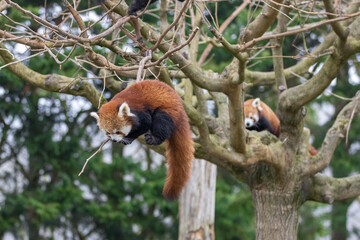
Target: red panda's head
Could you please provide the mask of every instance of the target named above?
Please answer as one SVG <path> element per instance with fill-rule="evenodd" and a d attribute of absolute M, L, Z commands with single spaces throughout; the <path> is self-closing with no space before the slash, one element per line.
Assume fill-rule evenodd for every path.
<path fill-rule="evenodd" d="M 258 122 L 260 117 L 259 115 L 259 111 L 262 111 L 263 109 L 260 104 L 261 102 L 259 98 L 255 98 L 257 99 L 250 99 L 244 102 L 244 106 L 245 122 L 245 127 L 248 128 L 252 127 L 253 126 Z"/>
<path fill-rule="evenodd" d="M 124 137 L 128 135 L 131 130 L 136 117 L 133 113 L 131 113 L 130 109 L 127 103 L 125 102 L 120 105 L 116 105 L 116 104 L 112 102 L 108 102 L 101 107 L 98 114 L 92 111 L 90 115 L 97 119 L 97 123 L 99 127 L 104 133 L 105 135 L 109 137 L 112 141 L 117 142 L 121 141 Z"/>

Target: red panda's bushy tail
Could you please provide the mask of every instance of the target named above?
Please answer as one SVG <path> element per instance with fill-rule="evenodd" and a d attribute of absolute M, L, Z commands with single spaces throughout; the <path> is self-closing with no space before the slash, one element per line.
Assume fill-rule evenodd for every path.
<path fill-rule="evenodd" d="M 189 123 L 185 113 L 185 111 L 182 118 L 175 127 L 175 131 L 171 138 L 166 142 L 166 157 L 168 164 L 167 176 L 163 190 L 163 196 L 168 200 L 173 200 L 177 199 L 180 195 L 182 190 L 185 186 L 190 178 L 190 174 L 191 170 L 194 151 L 192 136 Z"/>

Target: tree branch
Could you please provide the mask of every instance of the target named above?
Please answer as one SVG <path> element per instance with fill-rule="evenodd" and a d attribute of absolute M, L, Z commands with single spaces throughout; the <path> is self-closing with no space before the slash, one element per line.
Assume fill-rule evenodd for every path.
<path fill-rule="evenodd" d="M 173 52 L 169 57 L 172 62 L 177 65 L 180 70 L 189 78 L 190 78 L 192 82 L 196 84 L 202 88 L 207 89 L 211 91 L 223 91 L 223 85 L 219 74 L 215 73 L 211 71 L 205 71 L 198 67 L 193 64 L 180 53 L 178 52 Z M 149 25 L 138 19 L 138 22 L 141 29 L 142 36 L 144 37 L 154 44 L 156 43 L 160 36 L 157 32 L 152 29 Z M 114 8 L 114 12 L 118 13 L 119 15 L 123 16 L 127 15 L 127 6 L 123 2 Z M 165 42 L 157 47 L 161 52 L 165 53 L 172 49 L 172 45 Z M 106 3 L 107 7 L 112 8 L 116 4 L 115 1 L 107 0 Z"/>
<path fill-rule="evenodd" d="M 80 43 L 90 43 L 90 44 L 95 42 L 101 38 L 103 38 L 112 32 L 116 28 L 117 28 L 128 21 L 132 18 L 134 18 L 134 16 L 128 16 L 121 18 L 111 27 L 98 35 L 95 36 L 91 38 L 81 37 L 78 36 L 67 32 L 63 30 L 59 27 L 37 16 L 30 11 L 24 9 L 19 5 L 9 0 L 4 0 L 13 7 L 17 8 L 16 9 L 32 18 L 32 19 L 45 27 L 50 29 L 63 35 L 74 40 L 76 40 Z M 81 26 L 81 24 L 78 25 Z"/>
<path fill-rule="evenodd" d="M 37 87 L 50 91 L 55 92 L 59 92 L 69 94 L 76 96 L 83 96 L 91 102 L 94 107 L 97 107 L 99 102 L 99 98 L 101 98 L 101 102 L 105 104 L 106 100 L 101 94 L 91 83 L 77 79 L 70 78 L 60 75 L 56 74 L 46 75 L 40 74 L 32 70 L 21 63 L 16 63 L 8 66 L 7 68 L 14 74 L 23 80 Z M 9 52 L 1 42 L 0 45 L 0 60 L 4 65 L 13 62 L 17 61 Z"/>
<path fill-rule="evenodd" d="M 247 146 L 246 151 L 246 160 L 244 161 L 244 165 L 250 165 L 259 162 L 264 162 L 272 166 L 278 170 L 283 170 L 286 166 L 285 157 L 285 153 L 281 142 L 273 135 L 267 131 L 260 132 L 252 131 L 246 131 L 247 135 L 246 136 L 246 142 Z"/>
<path fill-rule="evenodd" d="M 230 123 L 230 143 L 236 152 L 245 153 L 246 151 L 245 136 L 246 136 L 245 132 L 244 113 L 244 107 L 243 100 L 244 102 L 243 88 L 242 84 L 233 86 L 233 91 L 228 93 L 229 101 L 229 107 L 228 107 Z"/>
<path fill-rule="evenodd" d="M 233 45 L 228 42 L 215 28 L 211 26 L 209 29 L 211 32 L 224 47 L 227 50 L 235 57 L 240 61 L 244 61 L 245 57 L 239 52 L 241 51 L 239 45 Z"/>
<path fill-rule="evenodd" d="M 250 2 L 247 0 L 246 0 L 238 7 L 235 10 L 221 25 L 219 29 L 219 34 L 222 34 L 230 23 L 236 18 L 239 14 Z M 213 47 L 213 45 L 211 44 L 209 44 L 202 53 L 199 59 L 198 64 L 201 65 L 205 60 L 208 55 L 211 51 Z M 216 39 L 214 38 L 213 38 L 214 40 Z"/>
<path fill-rule="evenodd" d="M 284 73 L 283 54 L 283 42 L 284 38 L 282 37 L 280 38 L 271 40 L 271 45 L 275 46 L 272 50 L 272 55 L 275 56 L 281 56 L 278 58 L 273 58 L 273 63 L 276 82 L 276 88 L 278 92 L 278 96 L 282 92 L 287 88 L 287 85 Z M 284 14 L 280 14 L 279 16 L 278 14 L 278 21 L 277 26 L 275 32 L 277 33 L 281 33 L 286 32 L 287 26 L 287 19 Z M 282 6 L 281 10 L 283 13 L 287 15 L 290 11 L 290 9 L 283 7 Z"/>
<path fill-rule="evenodd" d="M 347 20 L 358 16 L 360 15 L 360 11 L 356 13 L 347 15 L 348 16 L 334 18 L 332 19 L 325 20 L 315 23 L 311 24 L 306 27 L 297 27 L 294 29 L 286 32 L 274 34 L 268 34 L 260 37 L 254 38 L 243 44 L 242 44 L 238 47 L 239 51 L 244 51 L 249 48 L 253 46 L 255 44 L 261 41 L 279 38 L 282 37 L 294 35 L 300 33 L 306 32 L 320 27 L 321 26 Z"/>
<path fill-rule="evenodd" d="M 330 163 L 330 161 L 336 148 L 340 142 L 345 136 L 346 132 L 350 119 L 350 118 L 353 113 L 358 114 L 360 111 L 360 93 L 358 96 L 344 107 L 340 112 L 337 117 L 332 127 L 328 130 L 320 150 L 317 155 L 311 157 L 309 161 L 304 161 L 301 167 L 303 176 L 311 176 L 327 167 Z"/>
<path fill-rule="evenodd" d="M 291 111 L 295 111 L 299 109 L 303 106 L 311 101 L 321 94 L 329 85 L 336 76 L 339 70 L 342 65 L 347 59 L 351 55 L 359 50 L 359 46 L 360 42 L 356 40 L 349 36 L 346 46 L 342 46 L 336 43 L 332 48 L 335 52 L 330 56 L 328 57 L 321 69 L 317 74 L 310 79 L 304 83 L 295 87 L 291 88 L 284 92 L 281 96 L 280 102 L 281 102 L 280 106 L 284 109 L 288 109 Z"/>
<path fill-rule="evenodd" d="M 267 2 L 267 3 L 263 8 L 261 12 L 256 18 L 255 20 L 248 25 L 239 40 L 242 42 L 248 42 L 263 35 L 266 31 L 272 24 L 276 18 L 280 8 L 280 5 L 274 3 L 282 3 L 282 0 L 274 0 L 274 2 Z"/>
<path fill-rule="evenodd" d="M 338 22 L 332 22 L 331 25 L 334 31 L 342 41 L 346 41 L 347 36 L 349 35 L 349 31 L 344 29 L 344 27 Z M 331 13 L 335 13 L 335 10 L 331 0 L 323 0 L 324 5 L 327 12 Z M 329 19 L 333 19 L 336 17 L 333 15 L 328 14 L 327 16 Z"/>
<path fill-rule="evenodd" d="M 335 178 L 329 177 L 323 174 L 318 173 L 312 178 L 310 182 L 305 185 L 305 188 L 309 188 L 307 192 L 306 200 L 310 200 L 318 202 L 327 203 L 331 204 L 334 201 L 338 201 L 347 199 L 354 198 L 360 195 L 360 175 L 357 175 L 344 178 Z"/>

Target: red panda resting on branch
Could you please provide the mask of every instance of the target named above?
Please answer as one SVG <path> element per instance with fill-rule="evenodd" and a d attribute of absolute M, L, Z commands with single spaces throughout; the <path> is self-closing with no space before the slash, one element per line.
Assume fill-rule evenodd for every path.
<path fill-rule="evenodd" d="M 275 114 L 270 107 L 260 100 L 260 98 L 250 99 L 244 102 L 245 124 L 246 129 L 251 130 L 255 130 L 259 132 L 264 130 L 268 131 L 277 137 L 281 136 L 280 135 L 280 122 L 278 118 Z M 319 152 L 311 145 L 309 145 L 309 152 L 311 155 L 315 155 Z"/>
<path fill-rule="evenodd" d="M 168 200 L 173 200 L 178 198 L 183 188 L 189 180 L 194 150 L 192 136 L 189 123 L 180 98 L 172 88 L 164 83 L 156 80 L 147 80 L 133 84 L 124 90 L 115 95 L 112 100 L 102 106 L 98 112 L 92 112 L 90 115 L 97 119 L 99 128 L 113 141 L 122 143 L 126 145 L 131 143 L 141 135 L 145 134 L 145 142 L 150 145 L 158 145 L 165 142 L 166 152 L 166 157 L 169 167 L 167 172 L 167 176 L 163 191 L 163 196 Z"/>

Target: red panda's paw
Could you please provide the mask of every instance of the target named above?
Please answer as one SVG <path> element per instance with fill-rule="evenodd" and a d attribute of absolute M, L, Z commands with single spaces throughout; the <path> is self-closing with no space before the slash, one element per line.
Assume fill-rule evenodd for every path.
<path fill-rule="evenodd" d="M 120 140 L 120 144 L 121 143 L 125 145 L 131 144 L 132 143 L 134 139 L 126 138 L 127 137 L 123 138 L 124 139 Z"/>
<path fill-rule="evenodd" d="M 160 145 L 163 141 L 159 138 L 153 135 L 149 132 L 145 133 L 145 140 L 146 144 L 151 145 Z"/>

